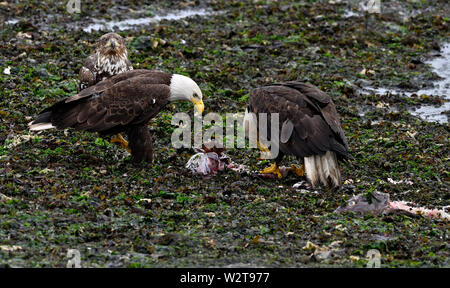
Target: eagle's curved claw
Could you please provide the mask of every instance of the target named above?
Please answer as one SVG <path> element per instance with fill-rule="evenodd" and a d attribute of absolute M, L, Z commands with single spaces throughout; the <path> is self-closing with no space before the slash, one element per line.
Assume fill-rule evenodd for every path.
<path fill-rule="evenodd" d="M 122 134 L 116 134 L 111 138 L 110 143 L 119 143 L 119 145 L 123 148 L 124 148 L 130 153 L 131 153 L 131 149 L 129 148 L 128 143 L 121 135 Z"/>
<path fill-rule="evenodd" d="M 257 142 L 257 146 L 258 148 L 261 152 L 261 156 L 257 158 L 259 159 L 257 160 L 271 159 L 271 156 L 270 149 L 269 149 L 266 147 L 258 140 Z"/>
<path fill-rule="evenodd" d="M 279 180 L 280 178 L 281 180 L 282 176 L 281 171 L 279 169 L 276 163 L 275 163 L 268 167 L 263 170 L 259 172 L 262 174 L 273 174 L 277 176 Z"/>
<path fill-rule="evenodd" d="M 268 153 L 269 151 L 270 153 L 270 149 L 269 149 L 263 144 L 258 140 L 257 142 L 257 146 L 260 151 Z"/>

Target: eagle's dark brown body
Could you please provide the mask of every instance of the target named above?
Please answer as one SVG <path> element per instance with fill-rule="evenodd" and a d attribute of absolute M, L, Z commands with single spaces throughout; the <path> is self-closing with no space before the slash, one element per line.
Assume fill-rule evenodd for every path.
<path fill-rule="evenodd" d="M 280 132 L 287 127 L 286 123 L 290 123 L 289 135 L 282 137 L 279 146 L 280 153 L 275 161 L 280 162 L 284 155 L 293 155 L 305 159 L 306 175 L 315 186 L 320 180 L 324 184 L 330 183 L 334 186 L 340 185 L 340 174 L 336 156 L 341 159 L 351 158 L 348 148 L 348 144 L 340 123 L 338 114 L 331 98 L 325 93 L 314 86 L 295 81 L 255 89 L 250 93 L 248 111 L 255 113 L 257 118 L 259 113 L 267 113 L 270 118 L 271 113 L 279 113 Z M 270 131 L 270 120 L 268 120 L 268 131 Z"/>
<path fill-rule="evenodd" d="M 71 128 L 93 132 L 97 132 L 103 135 L 109 135 L 124 132 L 128 135 L 133 159 L 139 162 L 143 160 L 148 162 L 152 162 L 152 150 L 150 134 L 146 124 L 169 102 L 170 92 L 170 86 L 172 75 L 161 71 L 139 70 L 133 70 L 116 75 L 84 90 L 73 96 L 63 100 L 44 110 L 31 124 L 32 129 L 39 130 L 39 125 L 50 125 L 58 129 Z"/>

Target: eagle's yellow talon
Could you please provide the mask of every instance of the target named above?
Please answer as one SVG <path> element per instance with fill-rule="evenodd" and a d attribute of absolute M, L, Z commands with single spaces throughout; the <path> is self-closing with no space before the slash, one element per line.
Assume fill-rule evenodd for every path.
<path fill-rule="evenodd" d="M 276 163 L 275 163 L 268 167 L 263 170 L 259 172 L 262 174 L 273 174 L 277 175 L 277 176 L 280 180 L 282 177 L 281 171 L 279 169 Z"/>
<path fill-rule="evenodd" d="M 257 146 L 259 150 L 263 152 L 268 153 L 271 151 L 266 147 L 258 140 L 257 142 Z"/>
<path fill-rule="evenodd" d="M 299 169 L 296 165 L 292 164 L 291 166 L 291 170 L 299 176 L 304 176 L 305 174 L 305 170 L 304 165 L 301 165 Z"/>
<path fill-rule="evenodd" d="M 121 147 L 126 149 L 130 154 L 132 152 L 128 146 L 128 142 L 120 135 L 122 134 L 116 134 L 111 138 L 110 143 L 119 143 Z"/>
<path fill-rule="evenodd" d="M 257 146 L 258 148 L 261 152 L 261 156 L 257 158 L 259 159 L 258 160 L 270 159 L 271 157 L 270 149 L 269 149 L 266 147 L 258 140 L 257 142 Z"/>

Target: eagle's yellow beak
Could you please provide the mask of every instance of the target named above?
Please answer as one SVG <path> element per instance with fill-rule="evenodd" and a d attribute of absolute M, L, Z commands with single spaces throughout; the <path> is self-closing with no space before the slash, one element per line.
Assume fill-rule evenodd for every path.
<path fill-rule="evenodd" d="M 194 104 L 194 109 L 201 115 L 203 113 L 204 109 L 204 105 L 202 100 L 197 98 L 191 97 L 191 100 Z"/>

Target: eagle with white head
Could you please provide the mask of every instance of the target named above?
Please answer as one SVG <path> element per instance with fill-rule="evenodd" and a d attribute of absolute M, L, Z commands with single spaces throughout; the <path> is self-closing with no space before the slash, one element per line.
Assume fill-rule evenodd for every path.
<path fill-rule="evenodd" d="M 201 114 L 204 109 L 202 93 L 198 85 L 189 77 L 177 74 L 172 74 L 161 71 L 137 69 L 132 71 L 124 72 L 104 80 L 91 87 L 85 89 L 75 95 L 60 101 L 42 111 L 29 125 L 31 131 L 39 131 L 53 128 L 60 129 L 75 128 L 73 129 L 99 133 L 104 136 L 125 132 L 130 142 L 129 147 L 134 162 L 146 162 L 151 163 L 153 159 L 153 153 L 151 136 L 147 126 L 149 121 L 156 116 L 168 103 L 176 101 L 188 101 L 192 102 L 197 113 Z"/>

